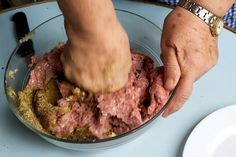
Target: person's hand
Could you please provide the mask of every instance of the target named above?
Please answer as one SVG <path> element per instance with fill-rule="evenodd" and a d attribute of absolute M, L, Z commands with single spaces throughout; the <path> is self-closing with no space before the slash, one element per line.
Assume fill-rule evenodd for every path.
<path fill-rule="evenodd" d="M 66 31 L 68 38 L 65 48 L 65 52 L 62 54 L 61 59 L 63 66 L 65 75 L 67 79 L 79 86 L 90 92 L 96 93 L 97 92 L 112 92 L 117 90 L 121 88 L 125 85 L 128 80 L 128 74 L 130 70 L 131 66 L 131 56 L 128 38 L 126 33 L 120 24 L 116 17 L 115 12 L 112 6 L 112 2 L 107 1 L 105 2 L 110 4 L 103 8 L 103 11 L 99 10 L 96 14 L 92 15 L 92 11 L 88 12 L 91 16 L 89 17 L 84 15 L 84 13 L 77 13 L 81 10 L 76 10 L 77 8 L 74 9 L 75 12 L 65 11 L 65 23 Z M 76 15 L 81 15 L 80 19 L 72 18 Z M 70 7 L 66 8 L 62 6 L 62 9 L 66 9 Z M 89 5 L 87 11 L 91 9 Z M 99 17 L 96 15 L 99 14 Z M 97 10 L 96 8 L 93 10 Z"/>
<path fill-rule="evenodd" d="M 217 38 L 212 36 L 208 25 L 206 24 L 199 18 L 183 8 L 177 7 L 171 12 L 165 20 L 164 25 L 161 42 L 161 55 L 165 70 L 164 73 L 164 87 L 169 90 L 173 90 L 176 85 L 178 84 L 175 94 L 169 105 L 163 114 L 164 117 L 166 117 L 172 113 L 180 109 L 182 106 L 190 96 L 191 94 L 194 82 L 199 79 L 199 78 L 216 64 L 218 59 L 218 53 Z"/>

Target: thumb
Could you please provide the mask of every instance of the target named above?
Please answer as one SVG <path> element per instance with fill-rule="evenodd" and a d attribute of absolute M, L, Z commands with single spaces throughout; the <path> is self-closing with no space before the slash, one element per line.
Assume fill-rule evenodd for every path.
<path fill-rule="evenodd" d="M 180 69 L 175 52 L 176 51 L 172 48 L 163 49 L 163 51 L 161 55 L 162 60 L 164 65 L 164 87 L 168 90 L 173 90 L 174 88 L 177 84 L 180 78 L 181 73 Z"/>

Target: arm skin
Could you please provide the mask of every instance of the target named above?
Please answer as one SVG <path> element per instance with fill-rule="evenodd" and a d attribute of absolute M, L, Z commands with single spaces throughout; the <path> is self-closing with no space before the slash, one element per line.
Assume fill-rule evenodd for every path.
<path fill-rule="evenodd" d="M 172 90 L 178 83 L 178 87 L 175 95 L 170 103 L 168 108 L 164 111 L 163 117 L 166 117 L 172 113 L 180 109 L 190 96 L 191 94 L 194 82 L 196 81 L 216 64 L 218 59 L 218 38 L 212 36 L 208 25 L 199 18 L 190 12 L 181 7 L 176 7 L 167 17 L 165 20 L 161 43 L 162 59 L 164 63 L 165 69 L 165 73 L 164 84 L 165 88 Z M 234 2 L 233 0 L 192 0 L 195 2 L 218 16 L 223 16 Z"/>
<path fill-rule="evenodd" d="M 121 88 L 126 84 L 131 65 L 131 57 L 128 36 L 120 24 L 116 17 L 115 11 L 111 0 L 57 0 L 65 18 L 65 26 L 68 39 L 65 51 L 61 57 L 65 75 L 67 79 L 79 86 L 91 92 L 112 92 Z"/>
<path fill-rule="evenodd" d="M 58 0 L 59 5 L 64 15 L 66 20 L 72 24 L 70 25 L 75 25 L 79 28 L 77 33 L 80 33 L 81 31 L 92 32 L 103 30 L 105 28 L 111 23 L 117 22 L 117 21 L 114 8 L 111 0 Z"/>

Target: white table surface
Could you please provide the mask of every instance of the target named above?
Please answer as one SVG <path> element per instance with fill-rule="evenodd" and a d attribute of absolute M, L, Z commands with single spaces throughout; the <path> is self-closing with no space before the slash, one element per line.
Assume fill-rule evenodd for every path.
<path fill-rule="evenodd" d="M 48 3 L 40 4 L 11 11 L 0 14 L 0 101 L 0 157 L 50 157 L 68 157 L 66 156 L 95 157 L 111 156 L 114 157 L 127 156 L 144 157 L 181 157 L 184 145 L 189 134 L 195 125 L 202 119 L 210 113 L 222 107 L 236 103 L 236 72 L 234 68 L 236 67 L 236 35 L 226 30 L 225 29 L 219 38 L 219 51 L 220 55 L 218 64 L 208 73 L 197 82 L 191 97 L 182 109 L 177 113 L 165 119 L 160 117 L 154 126 L 139 138 L 132 142 L 119 147 L 101 152 L 91 153 L 86 153 L 73 151 L 60 148 L 49 143 L 44 140 L 25 127 L 13 114 L 10 110 L 6 101 L 3 86 L 4 69 L 10 54 L 16 45 L 13 28 L 13 24 L 10 19 L 13 14 L 18 11 L 24 11 L 27 15 L 29 21 L 29 25 L 31 29 L 46 20 L 60 13 L 57 5 L 54 1 Z M 131 1 L 115 0 L 115 7 L 134 12 L 143 16 L 157 24 L 161 28 L 165 17 L 170 11 L 170 9 Z"/>

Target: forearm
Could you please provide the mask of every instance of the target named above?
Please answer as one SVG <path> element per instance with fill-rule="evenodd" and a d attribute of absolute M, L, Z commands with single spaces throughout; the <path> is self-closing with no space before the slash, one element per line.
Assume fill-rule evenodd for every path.
<path fill-rule="evenodd" d="M 104 25 L 109 23 L 110 22 L 116 21 L 116 18 L 114 8 L 111 0 L 58 0 L 59 5 L 65 17 L 66 21 L 68 21 L 70 24 L 75 25 L 81 27 L 80 29 L 89 29 L 87 30 L 93 29 L 104 28 Z"/>
<path fill-rule="evenodd" d="M 230 8 L 235 1 L 236 0 L 192 0 L 195 2 L 205 8 L 213 13 L 218 16 L 223 16 Z"/>

